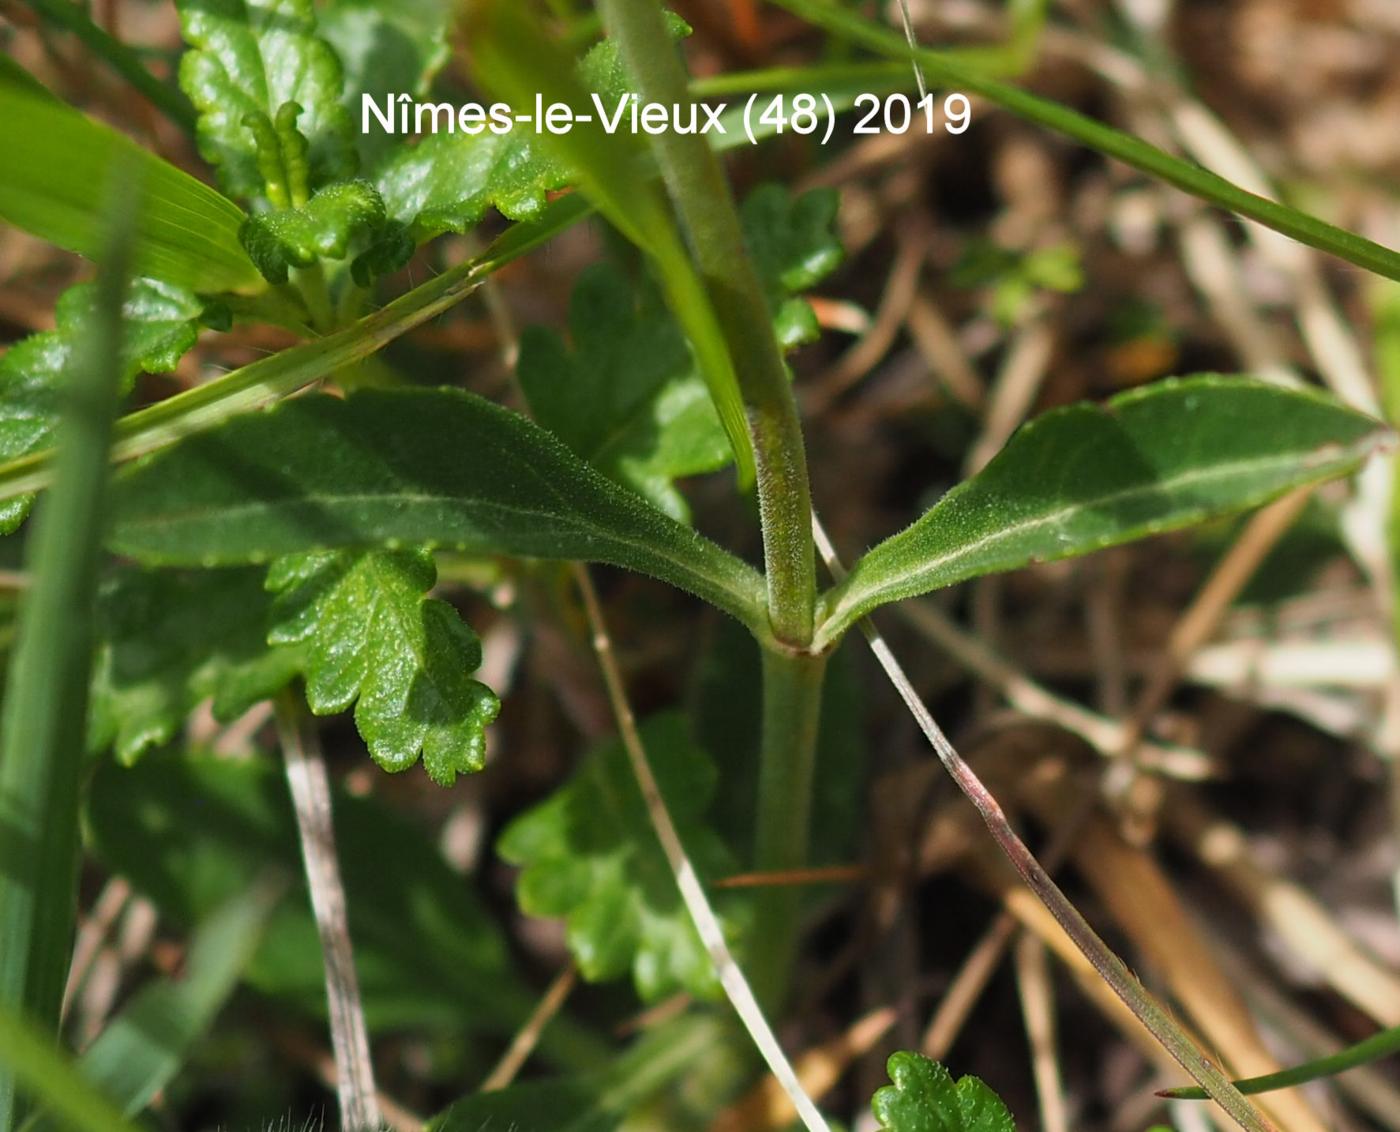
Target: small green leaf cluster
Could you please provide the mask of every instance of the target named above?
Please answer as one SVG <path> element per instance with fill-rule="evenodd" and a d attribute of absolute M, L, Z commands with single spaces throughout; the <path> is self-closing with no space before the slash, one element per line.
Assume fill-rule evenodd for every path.
<path fill-rule="evenodd" d="M 583 976 L 596 982 L 630 973 L 642 999 L 651 1003 L 681 990 L 712 999 L 720 990 L 714 967 L 684 907 L 652 827 L 642 795 L 621 742 L 611 740 L 585 755 L 574 777 L 537 806 L 514 820 L 496 843 L 501 857 L 522 868 L 517 887 L 518 904 L 528 914 L 565 920 L 568 943 Z M 717 785 L 714 763 L 694 742 L 682 715 L 666 714 L 648 719 L 639 730 L 657 783 L 693 864 L 703 879 L 732 871 L 736 862 L 703 820 Z"/>
<path fill-rule="evenodd" d="M 892 1084 L 877 1091 L 872 1101 L 872 1108 L 880 1127 L 888 1132 L 1014 1132 L 1015 1123 L 1004 1103 L 986 1084 L 976 1077 L 964 1076 L 955 1082 L 944 1066 L 917 1053 L 897 1052 L 888 1059 L 887 1068 Z"/>
<path fill-rule="evenodd" d="M 11 460 L 52 444 L 68 372 L 80 343 L 88 335 L 94 315 L 95 285 L 87 283 L 71 287 L 60 296 L 55 309 L 56 329 L 30 335 L 0 356 L 0 460 Z M 183 355 L 194 345 L 200 324 L 223 324 L 224 313 L 185 288 L 142 277 L 132 283 L 122 309 L 125 330 L 121 352 L 122 393 L 129 391 L 136 373 L 164 373 L 175 369 Z M 0 531 L 14 531 L 27 514 L 33 497 L 24 496 L 0 502 Z"/>

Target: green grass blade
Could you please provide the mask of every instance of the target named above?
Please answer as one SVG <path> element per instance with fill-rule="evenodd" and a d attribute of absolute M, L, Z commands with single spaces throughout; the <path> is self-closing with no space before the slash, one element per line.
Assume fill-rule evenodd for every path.
<path fill-rule="evenodd" d="M 1261 504 L 1285 491 L 1348 473 L 1393 437 L 1380 423 L 1317 394 L 1282 389 L 1245 379 L 1208 375 L 1161 382 L 1114 397 L 1103 406 L 1083 403 L 1047 413 L 1022 428 L 982 472 L 954 488 L 913 525 L 873 548 L 825 598 L 826 617 L 818 636 L 820 645 L 831 645 L 851 624 L 878 606 L 975 577 L 1083 554 Z"/>
<path fill-rule="evenodd" d="M 509 228 L 482 256 L 462 263 L 414 289 L 342 331 L 278 353 L 122 418 L 116 425 L 112 457 L 119 461 L 151 453 L 185 436 L 210 428 L 236 415 L 268 405 L 377 352 L 404 333 L 437 316 L 473 292 L 491 273 L 529 252 L 586 214 L 588 206 L 578 197 L 565 197 L 550 205 L 541 219 Z M 47 488 L 51 481 L 54 450 L 48 449 L 0 465 L 0 500 Z"/>
<path fill-rule="evenodd" d="M 27 0 L 30 7 L 43 19 L 70 32 L 91 52 L 106 63 L 184 131 L 192 135 L 195 127 L 195 110 L 186 97 L 174 86 L 161 81 L 148 70 L 136 52 L 93 21 L 83 5 L 67 0 Z"/>
<path fill-rule="evenodd" d="M 1333 1054 L 1273 1073 L 1235 1081 L 1234 1085 L 1243 1094 L 1257 1094 L 1291 1087 L 1316 1080 L 1335 1076 L 1343 1072 L 1400 1052 L 1400 1026 L 1383 1031 Z M 1208 1100 L 1204 1091 L 1196 1086 L 1161 1090 L 1157 1095 L 1173 1099 Z"/>
<path fill-rule="evenodd" d="M 141 1132 L 140 1127 L 127 1121 L 116 1106 L 82 1076 L 70 1061 L 33 1027 L 8 1010 L 0 1009 L 0 1065 L 7 1077 L 18 1082 L 30 1093 L 41 1100 L 69 1128 L 79 1132 Z"/>
<path fill-rule="evenodd" d="M 596 208 L 652 260 L 671 306 L 691 342 L 735 455 L 741 484 L 754 482 L 754 458 L 738 382 L 722 330 L 657 181 L 647 152 L 638 139 L 622 129 L 610 136 L 599 126 L 578 124 L 564 135 L 541 134 L 541 143 L 552 147 L 577 176 L 580 188 Z M 595 116 L 589 96 L 575 75 L 575 62 L 513 5 L 492 0 L 479 0 L 472 5 L 471 40 L 478 75 L 508 103 L 532 107 L 538 94 L 546 105 L 556 102 L 574 107 L 577 113 Z"/>
<path fill-rule="evenodd" d="M 931 83 L 982 96 L 1014 114 L 1055 131 L 1203 199 L 1375 273 L 1400 281 L 1400 253 L 1288 206 L 1247 191 L 1212 172 L 1174 156 L 1138 138 L 1064 106 L 989 77 L 939 52 L 923 49 L 912 52 L 901 35 L 824 0 L 774 0 L 770 1 L 836 34 L 887 55 L 919 60 Z"/>
<path fill-rule="evenodd" d="M 0 844 L 5 867 L 0 870 L 0 1009 L 27 1015 L 45 1029 L 56 1033 L 72 941 L 79 846 L 79 784 L 83 776 L 84 732 L 92 657 L 92 628 L 98 558 L 103 534 L 110 439 L 120 375 L 121 312 L 131 254 L 131 218 L 135 201 L 128 188 L 114 217 L 89 337 L 70 371 L 68 400 L 59 428 L 54 488 L 35 522 L 28 554 L 33 584 L 21 609 L 18 644 L 7 683 L 0 730 Z M 0 1070 L 0 1129 L 10 1129 L 16 1112 L 13 1078 Z M 130 169 L 117 184 L 132 185 Z"/>
<path fill-rule="evenodd" d="M 141 1112 L 170 1081 L 188 1058 L 192 1045 L 203 1035 L 236 986 L 259 943 L 281 887 L 261 883 L 239 894 L 216 911 L 195 933 L 179 977 L 162 978 L 141 989 L 76 1062 L 79 1072 L 129 1117 Z M 49 1112 L 26 1121 L 25 1132 L 52 1132 L 56 1127 Z"/>
<path fill-rule="evenodd" d="M 7 68 L 0 76 L 0 218 L 70 251 L 100 261 L 106 247 L 102 192 L 118 164 L 145 185 L 143 201 L 134 221 L 133 272 L 203 292 L 263 290 L 266 285 L 237 238 L 245 213 L 218 192 L 147 151 L 122 134 L 37 91 Z"/>

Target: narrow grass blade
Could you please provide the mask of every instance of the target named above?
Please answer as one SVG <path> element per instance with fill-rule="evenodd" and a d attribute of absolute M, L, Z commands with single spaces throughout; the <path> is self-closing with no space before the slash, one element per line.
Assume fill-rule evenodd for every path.
<path fill-rule="evenodd" d="M 92 625 L 109 468 L 108 452 L 120 373 L 121 312 L 131 255 L 132 181 L 114 211 L 90 336 L 71 368 L 68 402 L 60 424 L 55 486 L 36 520 L 28 554 L 32 586 L 21 609 L 18 645 L 6 687 L 0 731 L 0 953 L 0 1009 L 27 1015 L 43 1028 L 56 1033 L 72 941 L 79 846 L 78 811 L 85 750 L 84 731 L 92 656 Z M 13 1077 L 0 1069 L 0 1130 L 11 1127 L 16 1110 Z"/>
<path fill-rule="evenodd" d="M 27 0 L 30 6 L 45 20 L 72 33 L 93 55 L 102 60 L 143 95 L 173 122 L 192 135 L 195 127 L 195 110 L 177 87 L 161 81 L 150 72 L 133 49 L 110 34 L 90 18 L 84 5 L 68 0 Z"/>
<path fill-rule="evenodd" d="M 133 220 L 133 272 L 203 292 L 262 291 L 267 285 L 244 251 L 237 235 L 245 213 L 220 193 L 145 150 L 124 135 L 84 115 L 15 77 L 8 67 L 0 75 L 0 218 L 70 251 L 99 261 L 107 250 L 102 192 L 119 165 L 145 186 L 144 198 Z"/>
<path fill-rule="evenodd" d="M 738 382 L 719 322 L 691 261 L 642 145 L 626 130 L 609 135 L 601 127 L 577 122 L 566 135 L 541 134 L 541 142 L 553 146 L 562 160 L 576 173 L 581 190 L 599 211 L 653 261 L 671 306 L 689 337 L 735 454 L 741 484 L 754 481 L 754 458 Z M 574 60 L 543 34 L 515 5 L 492 0 L 476 0 L 470 7 L 469 29 L 477 74 L 508 103 L 524 108 L 540 98 L 545 104 L 564 103 L 594 122 L 597 114 L 582 84 L 574 76 Z"/>
<path fill-rule="evenodd" d="M 932 84 L 982 96 L 1018 116 L 1048 128 L 1210 202 L 1375 273 L 1400 281 L 1400 253 L 1291 207 L 1247 191 L 1208 170 L 1174 156 L 1138 138 L 1057 103 L 988 77 L 942 53 L 921 48 L 912 51 L 902 35 L 825 0 L 770 0 L 778 5 L 844 38 L 890 56 L 919 61 Z"/>
<path fill-rule="evenodd" d="M 78 1071 L 128 1117 L 138 1114 L 171 1081 L 189 1057 L 192 1046 L 203 1035 L 229 997 L 257 947 L 282 886 L 263 883 L 246 890 L 216 911 L 195 933 L 179 976 L 162 978 L 142 988 L 75 1063 Z M 23 1132 L 54 1132 L 60 1111 L 50 1103 L 49 1110 L 26 1121 Z"/>
<path fill-rule="evenodd" d="M 580 198 L 568 197 L 550 205 L 543 217 L 531 223 L 514 225 L 481 256 L 463 263 L 412 290 L 344 330 L 309 343 L 280 352 L 122 418 L 116 425 L 112 459 L 122 460 L 144 455 L 253 409 L 264 407 L 375 353 L 405 333 L 442 313 L 474 292 L 488 276 L 506 264 L 521 257 L 586 214 L 588 208 Z M 0 499 L 8 499 L 49 486 L 55 450 L 49 449 L 0 465 Z"/>
<path fill-rule="evenodd" d="M 128 1122 L 114 1104 L 83 1077 L 68 1058 L 63 1055 L 38 1031 L 9 1010 L 0 1009 L 0 1068 L 8 1079 L 16 1081 L 38 1098 L 74 1132 L 141 1132 L 141 1128 Z"/>
<path fill-rule="evenodd" d="M 1257 1094 L 1291 1087 L 1319 1079 L 1331 1077 L 1390 1055 L 1400 1052 L 1400 1026 L 1383 1031 L 1333 1054 L 1273 1073 L 1235 1081 L 1234 1085 L 1243 1095 Z M 1182 1087 L 1160 1090 L 1157 1095 L 1172 1099 L 1208 1099 L 1204 1090 L 1197 1087 Z"/>

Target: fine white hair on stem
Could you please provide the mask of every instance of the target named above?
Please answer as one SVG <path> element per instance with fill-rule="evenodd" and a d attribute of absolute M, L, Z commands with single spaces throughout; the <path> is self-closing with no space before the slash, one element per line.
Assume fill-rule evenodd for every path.
<path fill-rule="evenodd" d="M 367 1032 L 350 939 L 346 899 L 335 847 L 328 774 L 321 751 L 304 727 L 300 711 L 287 694 L 277 700 L 276 718 L 304 861 L 306 875 L 323 958 L 341 1127 L 348 1132 L 381 1129 L 383 1124 L 375 1086 Z"/>
<path fill-rule="evenodd" d="M 768 1067 L 792 1103 L 808 1132 L 829 1132 L 829 1126 L 803 1088 L 725 940 L 722 929 L 680 839 L 653 774 L 630 707 L 598 599 L 586 566 L 575 564 L 574 573 L 592 632 L 592 641 L 627 756 L 646 805 L 647 812 L 688 913 L 715 966 L 724 992 Z"/>

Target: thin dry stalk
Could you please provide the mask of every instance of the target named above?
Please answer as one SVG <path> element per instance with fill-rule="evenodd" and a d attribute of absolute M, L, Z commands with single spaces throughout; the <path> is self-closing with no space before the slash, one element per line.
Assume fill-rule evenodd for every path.
<path fill-rule="evenodd" d="M 586 566 L 575 564 L 573 571 L 590 626 L 593 644 L 626 753 L 644 799 L 647 812 L 690 917 L 715 966 L 724 991 L 773 1076 L 779 1081 L 808 1132 L 829 1132 L 828 1125 L 804 1089 L 762 1011 L 744 975 L 729 950 L 723 931 L 680 839 L 650 767 L 613 651 L 599 599 Z"/>
<path fill-rule="evenodd" d="M 1053 989 L 1044 945 L 1032 936 L 1023 935 L 1017 942 L 1014 954 L 1018 985 L 1040 1111 L 1042 1132 L 1070 1132 L 1057 1051 Z"/>
<path fill-rule="evenodd" d="M 1274 1128 L 1260 1113 L 1200 1051 L 1097 934 L 1058 887 L 1011 826 L 999 804 L 949 742 L 869 617 L 861 621 L 861 629 L 878 661 L 950 776 L 979 812 L 993 838 L 1031 891 L 1047 906 L 1075 944 L 1092 962 L 1096 971 L 1192 1077 L 1215 1098 L 1240 1126 L 1252 1132 L 1263 1132 Z M 818 519 L 813 515 L 813 535 L 830 572 L 839 580 L 846 572 Z"/>
<path fill-rule="evenodd" d="M 489 1092 L 506 1088 L 515 1078 L 534 1050 L 547 1024 L 561 1009 L 577 982 L 577 968 L 571 961 L 551 983 L 538 1004 L 489 1075 L 482 1083 L 480 1091 Z"/>
<path fill-rule="evenodd" d="M 278 699 L 276 718 L 324 964 L 329 1021 L 336 1072 L 336 1087 L 342 1127 L 349 1132 L 382 1127 L 382 1116 L 375 1085 L 367 1031 L 350 938 L 345 893 L 338 862 L 332 818 L 329 780 L 325 763 L 314 734 L 304 728 L 300 713 L 289 695 Z"/>

